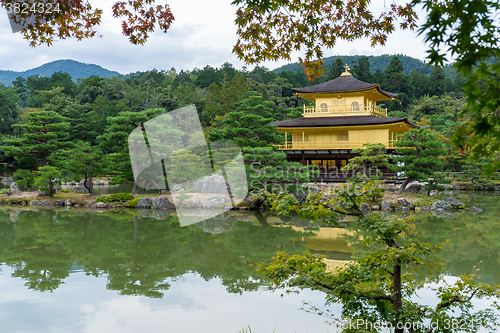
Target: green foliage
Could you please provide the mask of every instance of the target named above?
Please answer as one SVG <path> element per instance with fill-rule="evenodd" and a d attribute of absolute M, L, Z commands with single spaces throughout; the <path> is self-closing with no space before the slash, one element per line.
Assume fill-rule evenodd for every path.
<path fill-rule="evenodd" d="M 112 194 L 108 196 L 101 196 L 96 199 L 95 202 L 102 202 L 106 203 L 117 202 L 123 203 L 124 202 L 129 201 L 134 199 L 134 195 L 133 195 L 129 193 L 115 193 L 117 194 Z"/>
<path fill-rule="evenodd" d="M 39 187 L 41 191 L 48 195 L 52 198 L 55 191 L 55 185 L 61 182 L 62 175 L 61 171 L 57 168 L 52 166 L 48 166 L 38 167 L 38 176 L 35 180 L 35 185 Z"/>
<path fill-rule="evenodd" d="M 213 130 L 209 136 L 209 140 L 214 142 L 221 141 L 233 142 L 241 147 L 263 147 L 278 143 L 281 141 L 273 126 L 268 124 L 274 120 L 272 117 L 275 106 L 272 102 L 264 100 L 263 96 L 257 93 L 249 92 L 247 97 L 241 101 L 234 111 L 228 113 L 221 122 L 222 128 Z"/>
<path fill-rule="evenodd" d="M 18 95 L 15 88 L 7 88 L 0 83 L 0 134 L 9 134 L 13 131 L 11 127 L 17 120 L 18 115 L 16 102 L 18 98 Z"/>
<path fill-rule="evenodd" d="M 303 218 L 336 223 L 334 211 L 350 213 L 357 216 L 356 221 L 347 225 L 350 232 L 349 244 L 364 255 L 334 271 L 328 271 L 324 256 L 307 253 L 301 255 L 278 252 L 271 264 L 257 264 L 258 270 L 269 278 L 274 288 L 292 290 L 308 288 L 325 292 L 326 304 L 342 303 L 341 321 L 370 323 L 383 322 L 391 324 L 396 333 L 404 333 L 404 322 L 421 325 L 412 332 L 453 332 L 461 330 L 444 328 L 436 323 L 451 322 L 479 322 L 489 328 L 499 317 L 500 306 L 495 302 L 487 309 L 474 310 L 471 299 L 497 300 L 500 296 L 498 289 L 487 284 L 475 282 L 478 269 L 471 275 L 463 275 L 453 284 L 447 284 L 441 271 L 443 266 L 435 254 L 435 248 L 419 241 L 415 234 L 416 228 L 412 217 L 387 219 L 382 212 L 363 214 L 359 209 L 359 204 L 374 184 L 366 183 L 364 188 L 357 184 L 344 184 L 335 190 L 332 196 L 327 198 L 320 194 L 309 195 L 305 203 L 301 205 L 289 195 L 267 195 L 271 207 L 278 214 L 296 213 Z M 439 300 L 435 305 L 421 305 L 416 302 L 418 292 L 428 283 L 438 284 L 434 291 Z M 476 331 L 480 328 L 478 324 L 472 331 Z M 317 309 L 318 314 L 323 315 L 325 313 Z M 433 330 L 427 330 L 428 327 L 438 327 Z M 350 332 L 348 328 L 343 332 Z"/>
<path fill-rule="evenodd" d="M 398 135 L 398 141 L 393 144 L 397 147 L 397 154 L 394 158 L 394 161 L 400 164 L 395 170 L 404 172 L 406 179 L 400 188 L 398 193 L 402 193 L 408 183 L 414 180 L 419 180 L 426 181 L 431 178 L 435 178 L 435 173 L 440 170 L 442 163 L 439 158 L 444 152 L 444 145 L 437 139 L 437 135 L 425 128 L 412 129 L 405 133 Z"/>
<path fill-rule="evenodd" d="M 498 2 L 485 0 L 473 0 L 465 2 L 421 1 L 414 1 L 415 4 L 422 3 L 428 14 L 427 20 L 420 29 L 420 33 L 426 34 L 426 41 L 430 46 L 428 57 L 432 64 L 442 64 L 446 59 L 447 52 L 456 60 L 454 66 L 458 75 L 465 79 L 464 86 L 464 95 L 467 101 L 467 107 L 463 114 L 469 116 L 470 120 L 455 131 L 453 143 L 462 150 L 467 149 L 471 152 L 470 159 L 477 161 L 482 158 L 491 156 L 500 149 L 499 120 L 498 113 L 500 102 L 498 98 L 500 71 L 500 64 L 497 60 L 500 56 L 500 49 L 498 45 L 498 32 L 500 28 L 497 17 L 500 6 Z M 494 162 L 482 171 L 490 174 L 499 169 L 500 163 L 497 158 Z"/>
<path fill-rule="evenodd" d="M 34 183 L 35 179 L 35 174 L 33 174 L 30 170 L 18 169 L 13 175 L 14 180 L 19 184 L 17 185 L 28 187 L 26 188 L 31 188 L 31 185 Z"/>
<path fill-rule="evenodd" d="M 386 148 L 384 144 L 378 143 L 363 143 L 364 148 L 357 148 L 353 149 L 353 152 L 361 154 L 360 155 L 350 159 L 348 164 L 341 170 L 346 171 L 353 171 L 362 170 L 363 174 L 368 177 L 374 176 L 378 177 L 380 173 L 378 168 L 385 168 L 390 166 L 389 160 L 389 156 L 385 152 Z"/>
<path fill-rule="evenodd" d="M 242 147 L 242 152 L 246 167 L 247 179 L 249 187 L 249 191 L 254 191 L 265 190 L 275 192 L 293 193 L 298 194 L 305 190 L 300 184 L 308 182 L 320 171 L 314 166 L 303 166 L 297 162 L 290 162 L 286 161 L 286 153 L 277 150 L 276 147 L 257 147 L 253 148 L 247 147 Z"/>
<path fill-rule="evenodd" d="M 118 175 L 111 178 L 109 182 L 109 185 L 116 185 L 125 183 L 129 182 L 129 180 L 123 177 Z"/>
<path fill-rule="evenodd" d="M 464 163 L 462 171 L 463 173 L 459 180 L 467 182 L 471 182 L 473 186 L 471 187 L 473 188 L 484 191 L 487 186 L 495 185 L 492 179 L 492 176 L 484 173 L 483 170 L 493 163 L 493 159 L 483 159 L 477 162 L 475 161 L 468 161 Z"/>
<path fill-rule="evenodd" d="M 69 150 L 64 150 L 59 152 L 58 156 L 64 156 L 65 158 L 60 164 L 70 171 L 71 171 L 74 178 L 79 179 L 83 176 L 84 178 L 84 187 L 89 191 L 89 195 L 93 193 L 92 177 L 102 171 L 102 165 L 101 161 L 102 157 L 102 152 L 100 148 L 96 146 L 92 146 L 89 142 L 77 141 L 74 148 Z"/>
<path fill-rule="evenodd" d="M 133 199 L 129 201 L 127 207 L 131 208 L 135 208 L 137 207 L 137 203 L 142 199 L 140 198 L 136 198 L 138 199 Z"/>
<path fill-rule="evenodd" d="M 23 120 L 21 124 L 17 124 L 12 126 L 20 133 L 20 137 L 3 141 L 7 144 L 2 147 L 6 154 L 13 156 L 18 160 L 32 160 L 36 157 L 40 158 L 42 166 L 46 165 L 48 155 L 60 148 L 68 145 L 61 141 L 68 137 L 67 132 L 70 126 L 66 119 L 54 111 L 36 110 L 31 110 L 23 115 Z"/>

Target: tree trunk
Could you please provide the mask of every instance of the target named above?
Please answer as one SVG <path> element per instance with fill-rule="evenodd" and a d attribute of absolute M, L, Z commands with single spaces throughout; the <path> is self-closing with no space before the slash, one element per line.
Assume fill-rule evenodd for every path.
<path fill-rule="evenodd" d="M 43 154 L 42 157 L 41 167 L 43 167 L 47 165 L 47 155 L 45 154 Z"/>
<path fill-rule="evenodd" d="M 407 177 L 406 179 L 401 185 L 397 193 L 398 194 L 402 194 L 408 184 L 412 181 L 414 180 L 410 177 Z"/>
<path fill-rule="evenodd" d="M 54 191 L 53 180 L 52 178 L 49 178 L 49 194 L 50 192 L 49 197 L 52 198 L 53 198 Z"/>
<path fill-rule="evenodd" d="M 89 195 L 92 195 L 94 193 L 93 188 L 92 176 L 90 173 L 88 179 L 86 174 L 85 176 L 84 185 L 84 187 L 89 191 Z"/>
<path fill-rule="evenodd" d="M 138 186 L 136 182 L 134 180 L 133 188 L 131 194 L 137 195 L 138 193 Z"/>
<path fill-rule="evenodd" d="M 269 227 L 267 220 L 260 211 L 260 210 L 257 209 L 255 212 L 255 215 L 258 221 L 261 225 L 264 228 Z"/>
<path fill-rule="evenodd" d="M 398 264 L 394 266 L 393 277 L 393 285 L 394 291 L 393 298 L 394 296 L 393 303 L 396 314 L 396 324 L 395 333 L 404 333 L 403 311 L 402 301 L 401 284 L 401 266 L 402 265 Z M 398 328 L 398 324 L 402 328 Z"/>

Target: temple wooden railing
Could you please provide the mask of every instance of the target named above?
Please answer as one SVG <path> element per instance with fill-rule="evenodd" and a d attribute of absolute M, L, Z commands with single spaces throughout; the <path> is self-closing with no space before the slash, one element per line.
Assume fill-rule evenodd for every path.
<path fill-rule="evenodd" d="M 316 150 L 329 150 L 364 148 L 363 145 L 368 142 L 364 141 L 337 141 L 335 142 L 286 142 L 282 144 L 277 145 L 279 150 L 309 150 L 307 149 Z M 393 145 L 396 140 L 389 140 L 383 143 L 386 147 L 386 148 L 390 149 L 397 148 Z"/>
<path fill-rule="evenodd" d="M 351 113 L 356 114 L 363 113 L 367 113 L 371 115 L 383 117 L 387 117 L 387 110 L 376 106 L 360 105 L 357 107 L 353 107 L 350 105 L 345 104 L 341 105 L 330 105 L 326 107 L 320 107 L 316 108 L 315 106 L 304 106 L 304 116 L 310 115 L 314 114 L 319 116 L 320 115 L 336 114 L 336 113 L 344 115 Z"/>

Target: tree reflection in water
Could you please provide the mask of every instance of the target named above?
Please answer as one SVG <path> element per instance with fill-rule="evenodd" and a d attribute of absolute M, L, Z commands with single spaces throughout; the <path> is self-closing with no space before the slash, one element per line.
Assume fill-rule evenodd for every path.
<path fill-rule="evenodd" d="M 242 220 L 228 214 L 185 227 L 180 227 L 176 216 L 169 216 L 161 221 L 150 217 L 144 218 L 131 211 L 110 211 L 105 213 L 46 210 L 39 211 L 7 209 L 0 212 L 0 261 L 14 269 L 13 276 L 25 279 L 27 288 L 42 291 L 55 291 L 69 275 L 74 265 L 81 266 L 87 275 L 107 276 L 107 288 L 118 292 L 123 295 L 141 295 L 153 298 L 161 298 L 169 288 L 172 282 L 190 272 L 195 272 L 206 280 L 219 278 L 229 293 L 238 293 L 255 290 L 266 283 L 262 276 L 253 269 L 251 262 L 269 263 L 274 253 L 284 248 L 291 253 L 303 253 L 305 243 L 299 240 L 310 233 L 269 225 L 264 216 L 243 216 Z"/>

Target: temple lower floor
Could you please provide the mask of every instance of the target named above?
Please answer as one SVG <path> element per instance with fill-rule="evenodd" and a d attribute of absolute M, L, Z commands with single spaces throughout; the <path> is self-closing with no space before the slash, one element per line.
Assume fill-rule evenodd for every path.
<path fill-rule="evenodd" d="M 349 178 L 353 176 L 353 171 L 342 171 L 341 169 L 348 164 L 350 159 L 360 155 L 348 149 L 346 150 L 287 150 L 287 160 L 291 162 L 299 162 L 302 166 L 315 165 L 319 167 L 320 173 L 313 181 L 330 182 L 344 182 Z M 396 172 L 388 168 L 379 169 L 382 173 L 382 178 L 387 182 L 400 182 L 403 180 L 398 176 Z M 368 170 L 368 175 L 371 172 L 375 173 L 375 170 Z M 393 153 L 394 151 L 388 149 L 387 153 Z"/>

